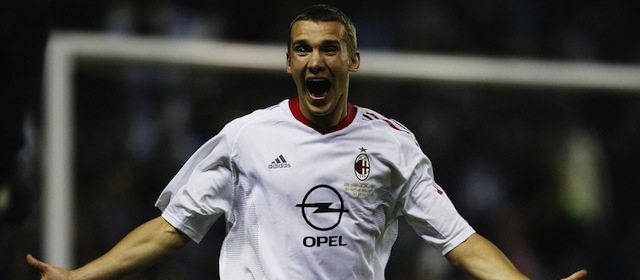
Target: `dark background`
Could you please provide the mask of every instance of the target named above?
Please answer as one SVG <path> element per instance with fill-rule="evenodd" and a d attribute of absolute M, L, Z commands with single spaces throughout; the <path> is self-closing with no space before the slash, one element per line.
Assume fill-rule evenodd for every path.
<path fill-rule="evenodd" d="M 640 223 L 637 218 L 640 181 L 640 92 L 463 84 L 366 79 L 353 74 L 350 100 L 400 121 L 412 130 L 435 167 L 436 178 L 471 224 L 505 251 L 516 265 L 535 279 L 557 279 L 583 267 L 590 270 L 590 279 L 640 279 Z M 135 226 L 159 214 L 153 205 L 160 191 L 194 149 L 217 132 L 228 120 L 295 95 L 293 83 L 284 70 L 284 52 L 282 73 L 247 72 L 171 65 L 80 63 L 75 79 L 76 143 L 76 260 L 80 265 L 100 255 Z M 40 166 L 42 71 L 45 45 L 50 31 L 57 30 L 241 42 L 285 44 L 290 19 L 311 1 L 227 1 L 83 1 L 3 0 L 0 10 L 0 177 L 0 210 L 0 279 L 38 279 L 23 261 L 27 252 L 41 255 Z M 357 26 L 360 49 L 385 51 L 637 65 L 640 60 L 639 1 L 547 1 L 517 0 L 453 1 L 341 1 L 334 4 L 349 14 Z M 404 223 L 387 270 L 387 279 L 465 279 L 423 242 Z M 216 279 L 218 251 L 225 227 L 219 222 L 200 245 L 190 245 L 177 255 L 129 279 Z"/>

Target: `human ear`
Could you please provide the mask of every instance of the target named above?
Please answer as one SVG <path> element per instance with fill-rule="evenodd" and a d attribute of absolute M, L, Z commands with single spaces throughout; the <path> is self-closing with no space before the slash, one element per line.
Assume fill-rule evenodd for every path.
<path fill-rule="evenodd" d="M 357 72 L 359 68 L 360 64 L 360 53 L 357 51 L 351 55 L 351 62 L 349 67 L 349 71 L 352 72 Z"/>

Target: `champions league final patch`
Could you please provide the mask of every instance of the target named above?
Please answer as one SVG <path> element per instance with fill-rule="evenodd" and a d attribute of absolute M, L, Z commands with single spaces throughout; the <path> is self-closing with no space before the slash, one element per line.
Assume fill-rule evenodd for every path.
<path fill-rule="evenodd" d="M 368 155 L 366 154 L 366 150 L 363 146 L 361 149 L 360 147 L 360 154 L 356 157 L 354 165 L 355 173 L 356 177 L 361 181 L 363 181 L 367 179 L 370 173 L 370 161 Z"/>

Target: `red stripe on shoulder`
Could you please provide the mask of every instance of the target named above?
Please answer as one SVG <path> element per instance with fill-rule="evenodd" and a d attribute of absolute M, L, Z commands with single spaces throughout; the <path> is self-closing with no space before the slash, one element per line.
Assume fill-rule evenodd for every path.
<path fill-rule="evenodd" d="M 369 111 L 368 111 L 363 114 L 363 116 L 366 118 L 370 120 L 381 120 L 388 124 L 390 127 L 394 129 L 399 131 L 408 133 L 408 131 L 407 130 L 403 128 L 398 126 L 395 122 L 391 120 L 378 115 Z"/>

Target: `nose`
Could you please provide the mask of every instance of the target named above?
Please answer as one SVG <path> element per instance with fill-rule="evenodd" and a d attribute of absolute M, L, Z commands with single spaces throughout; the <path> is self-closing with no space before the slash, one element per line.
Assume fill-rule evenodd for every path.
<path fill-rule="evenodd" d="M 323 57 L 320 51 L 316 50 L 311 53 L 309 64 L 308 67 L 309 71 L 313 74 L 316 74 L 324 70 L 325 68 Z"/>

